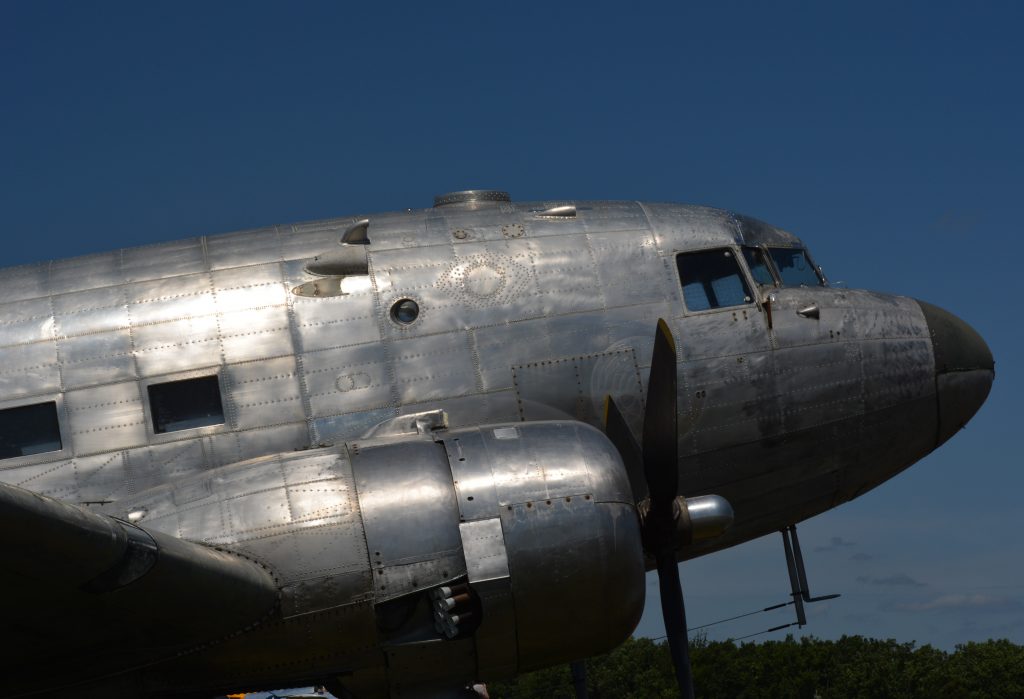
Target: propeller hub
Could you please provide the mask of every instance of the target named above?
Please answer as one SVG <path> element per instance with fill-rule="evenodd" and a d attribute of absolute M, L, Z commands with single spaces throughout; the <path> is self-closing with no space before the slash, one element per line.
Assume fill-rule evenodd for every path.
<path fill-rule="evenodd" d="M 734 512 L 729 502 L 719 495 L 705 495 L 691 498 L 678 496 L 661 508 L 647 497 L 638 504 L 638 510 L 641 518 L 643 543 L 648 555 L 654 555 L 661 549 L 677 550 L 694 542 L 716 537 L 724 533 L 733 522 Z"/>

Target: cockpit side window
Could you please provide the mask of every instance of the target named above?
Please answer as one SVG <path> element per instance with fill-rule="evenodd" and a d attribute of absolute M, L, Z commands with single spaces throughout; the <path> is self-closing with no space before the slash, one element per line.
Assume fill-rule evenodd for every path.
<path fill-rule="evenodd" d="M 763 251 L 759 248 L 751 247 L 743 247 L 742 251 L 755 283 L 762 285 L 774 285 L 776 281 L 765 259 Z"/>
<path fill-rule="evenodd" d="M 767 248 L 784 286 L 824 286 L 824 282 L 812 264 L 805 251 L 801 248 Z"/>
<path fill-rule="evenodd" d="M 684 294 L 685 304 L 691 312 L 752 303 L 752 296 L 732 250 L 727 248 L 688 253 L 677 254 L 677 266 Z"/>

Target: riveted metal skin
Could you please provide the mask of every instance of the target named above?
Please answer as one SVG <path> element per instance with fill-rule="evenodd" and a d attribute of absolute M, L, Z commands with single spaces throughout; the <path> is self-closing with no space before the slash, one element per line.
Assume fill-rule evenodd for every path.
<path fill-rule="evenodd" d="M 444 442 L 455 479 L 471 583 L 486 589 L 484 622 L 477 634 L 480 677 L 492 679 L 607 651 L 622 642 L 638 623 L 644 600 L 644 571 L 639 522 L 625 470 L 617 451 L 601 432 L 575 421 L 474 428 L 445 435 Z"/>
<path fill-rule="evenodd" d="M 557 605 L 516 570 L 542 570 L 575 585 L 573 546 L 602 561 L 590 540 L 561 532 L 558 521 L 600 528 L 630 519 L 632 499 L 600 498 L 596 476 L 575 457 L 552 464 L 533 440 L 472 436 L 478 425 L 554 420 L 599 426 L 608 394 L 635 435 L 642 424 L 654 326 L 663 317 L 677 340 L 678 478 L 684 496 L 720 495 L 734 507 L 734 524 L 725 534 L 678 549 L 678 558 L 697 556 L 781 529 L 856 497 L 914 463 L 956 432 L 981 406 L 992 380 L 991 354 L 981 338 L 958 319 L 909 298 L 851 289 L 755 284 L 741 247 L 803 247 L 799 238 L 768 224 L 713 208 L 644 202 L 510 201 L 507 196 L 464 196 L 434 208 L 357 216 L 203 237 L 0 270 L 0 410 L 52 402 L 61 434 L 55 450 L 0 459 L 0 482 L 133 520 L 141 528 L 232 550 L 275 571 L 281 596 L 279 617 L 236 639 L 152 670 L 145 690 L 170 694 L 253 686 L 278 687 L 325 672 L 369 678 L 364 685 L 399 692 L 385 669 L 439 666 L 434 646 L 385 650 L 378 635 L 381 610 L 445 573 L 502 581 L 494 518 L 500 523 L 509 585 L 494 581 L 493 615 L 516 613 L 515 661 L 507 661 L 510 639 L 482 621 L 476 639 L 461 638 L 455 667 L 505 674 L 553 661 L 589 632 L 573 604 Z M 344 446 L 347 441 L 385 456 L 384 433 L 361 440 L 372 427 L 400 416 L 444 409 L 452 432 L 443 438 L 445 458 L 429 457 L 431 438 L 405 436 L 410 475 L 390 466 L 393 482 L 406 483 L 421 468 L 432 493 L 441 494 L 445 459 L 455 473 L 484 450 L 497 464 L 514 452 L 530 457 L 475 479 L 455 476 L 454 493 L 421 505 L 450 526 L 443 534 L 410 534 L 438 566 L 397 556 L 377 574 L 367 536 L 388 551 L 391 523 L 377 505 L 396 496 Z M 686 304 L 676 262 L 678 254 L 711 249 L 729 251 L 753 295 L 737 305 L 693 311 Z M 216 375 L 222 398 L 223 423 L 155 433 L 149 385 Z M 628 623 L 629 613 L 592 633 L 594 646 L 605 645 Z M 402 298 L 415 302 L 419 312 L 410 323 L 395 322 L 390 311 Z M 475 552 L 457 572 L 445 568 L 447 546 Z M 358 251 L 337 255 L 343 234 L 359 230 Z M 462 430 L 463 463 L 453 460 L 453 437 Z M 481 562 L 489 540 L 495 545 L 493 567 Z M 602 588 L 580 594 L 581 601 L 602 599 Z M 365 524 L 359 477 L 368 494 Z M 386 598 L 392 583 L 405 594 Z"/>
<path fill-rule="evenodd" d="M 5 691 L 13 696 L 40 691 L 40 682 L 80 682 L 136 667 L 172 662 L 176 657 L 252 629 L 274 614 L 279 600 L 277 584 L 269 569 L 245 556 L 188 541 L 154 530 L 149 530 L 12 486 L 0 485 L 0 543 L 7 559 L 4 569 L 5 589 L 17 592 L 17 603 L 5 608 L 4 621 L 12 630 L 5 653 Z"/>
<path fill-rule="evenodd" d="M 382 601 L 431 588 L 464 575 L 465 569 L 458 526 L 459 520 L 451 474 L 444 450 L 430 439 L 377 445 L 358 445 L 352 457 L 354 474 L 374 581 L 374 599 Z"/>
<path fill-rule="evenodd" d="M 603 652 L 622 642 L 634 628 L 643 606 L 644 576 L 638 520 L 622 461 L 604 434 L 579 422 L 519 423 L 446 431 L 443 415 L 431 412 L 378 425 L 366 438 L 346 445 L 268 456 L 222 467 L 145 491 L 104 508 L 110 515 L 136 520 L 134 526 L 17 489 L 21 501 L 68 513 L 66 526 L 89 544 L 91 567 L 67 564 L 86 583 L 114 567 L 126 548 L 123 527 L 140 527 L 159 543 L 165 561 L 141 579 L 170 570 L 173 585 L 187 578 L 221 608 L 204 612 L 212 623 L 226 624 L 231 635 L 207 630 L 189 645 L 187 637 L 168 647 L 173 656 L 137 652 L 120 656 L 139 694 L 187 696 L 204 688 L 257 687 L 343 675 L 342 684 L 367 696 L 412 696 L 421 689 L 513 675 L 552 661 Z M 482 618 L 465 636 L 449 640 L 434 629 L 429 608 L 421 625 L 418 610 L 434 588 L 466 581 L 481 603 Z M 109 665 L 92 660 L 75 665 L 74 683 L 97 681 Z M 191 573 L 172 563 L 192 546 L 210 552 L 211 565 L 196 559 Z M 200 569 L 216 576 L 215 564 L 237 567 L 239 576 L 222 575 L 223 589 L 202 580 Z M 251 568 L 256 586 L 247 598 L 243 584 Z M 55 688 L 62 686 L 60 673 L 50 673 Z M 190 633 L 210 627 L 185 624 Z M 56 553 L 53 566 L 65 564 Z M 188 608 L 175 613 L 186 620 Z"/>
<path fill-rule="evenodd" d="M 139 673 L 139 683 L 151 694 L 198 691 L 217 677 L 228 687 L 260 686 L 279 677 L 300 680 L 336 669 L 384 663 L 376 641 L 374 606 L 377 599 L 352 459 L 344 446 L 270 456 L 226 466 L 146 491 L 106 508 L 113 514 L 124 517 L 127 512 L 145 512 L 137 523 L 146 529 L 232 551 L 265 566 L 274 576 L 280 600 L 272 616 L 245 633 L 206 648 L 198 648 L 176 660 Z M 217 667 L 214 677 L 208 668 Z"/>

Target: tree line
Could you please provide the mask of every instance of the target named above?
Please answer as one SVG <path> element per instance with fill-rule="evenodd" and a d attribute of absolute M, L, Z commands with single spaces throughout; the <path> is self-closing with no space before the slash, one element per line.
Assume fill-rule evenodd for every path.
<path fill-rule="evenodd" d="M 967 698 L 1024 698 L 1024 647 L 1003 639 L 961 644 L 951 653 L 925 645 L 847 635 L 835 641 L 787 636 L 784 640 L 758 643 L 711 642 L 699 637 L 690 643 L 696 697 L 757 699 L 783 697 L 822 699 L 855 697 L 879 697 L 905 699 L 946 697 Z M 588 693 L 591 699 L 670 699 L 678 696 L 667 644 L 636 637 L 608 654 L 586 660 Z M 566 665 L 523 675 L 512 681 L 487 685 L 492 699 L 574 699 L 570 669 Z"/>

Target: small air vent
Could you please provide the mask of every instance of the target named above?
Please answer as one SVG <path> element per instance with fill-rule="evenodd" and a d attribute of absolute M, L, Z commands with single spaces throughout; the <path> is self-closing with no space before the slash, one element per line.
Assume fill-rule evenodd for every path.
<path fill-rule="evenodd" d="M 511 203 L 510 195 L 506 192 L 494 190 L 467 190 L 463 191 L 453 192 L 434 197 L 434 208 L 454 205 L 465 204 Z"/>
<path fill-rule="evenodd" d="M 355 244 L 344 244 L 339 248 L 316 256 L 305 265 L 305 272 L 321 276 L 367 275 L 368 269 L 367 246 Z"/>
<path fill-rule="evenodd" d="M 560 219 L 564 220 L 576 218 L 577 213 L 577 209 L 575 205 L 562 205 L 550 207 L 536 212 L 539 217 L 543 218 Z"/>

